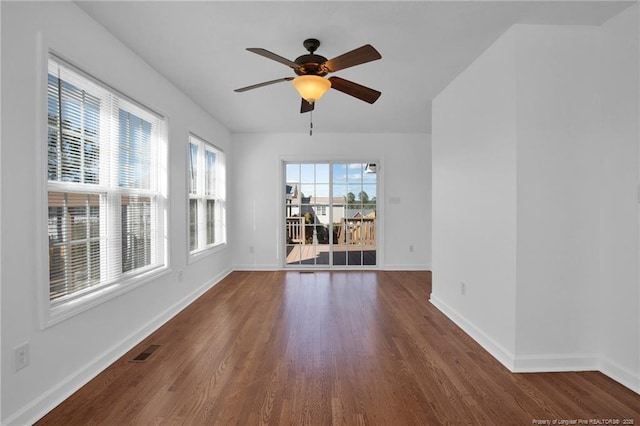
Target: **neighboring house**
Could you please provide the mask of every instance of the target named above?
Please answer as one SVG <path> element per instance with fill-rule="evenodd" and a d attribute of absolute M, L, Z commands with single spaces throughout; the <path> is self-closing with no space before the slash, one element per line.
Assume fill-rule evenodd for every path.
<path fill-rule="evenodd" d="M 299 192 L 297 183 L 287 183 L 285 189 L 286 217 L 299 216 L 299 211 L 298 192 Z"/>
<path fill-rule="evenodd" d="M 302 216 L 306 213 L 311 214 L 314 219 L 313 223 L 325 225 L 329 225 L 331 220 L 331 213 L 333 217 L 333 223 L 340 222 L 344 217 L 348 217 L 348 209 L 345 197 L 305 197 L 299 190 L 299 183 L 295 182 L 287 182 L 285 190 L 286 206 L 286 213 L 287 217 L 293 217 Z"/>
<path fill-rule="evenodd" d="M 340 222 L 346 215 L 346 201 L 344 197 L 309 197 L 310 201 L 309 205 L 313 211 L 316 222 L 327 226 L 330 222 L 332 213 L 332 222 L 335 223 Z"/>
<path fill-rule="evenodd" d="M 370 217 L 376 218 L 376 209 L 375 205 L 369 205 L 367 206 L 351 206 L 346 208 L 345 217 L 349 218 Z"/>

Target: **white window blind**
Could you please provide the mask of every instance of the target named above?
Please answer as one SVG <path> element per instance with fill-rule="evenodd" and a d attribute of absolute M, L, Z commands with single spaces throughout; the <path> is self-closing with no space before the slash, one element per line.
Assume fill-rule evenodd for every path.
<path fill-rule="evenodd" d="M 224 243 L 226 238 L 225 221 L 225 164 L 223 152 L 210 144 L 192 135 L 189 139 L 189 251 L 193 253 Z"/>
<path fill-rule="evenodd" d="M 166 167 L 165 126 L 163 118 L 97 81 L 53 55 L 49 57 L 47 104 L 48 124 L 47 143 L 49 270 L 49 294 L 52 307 L 107 287 L 128 284 L 143 274 L 166 265 L 164 230 L 164 219 L 166 204 Z"/>

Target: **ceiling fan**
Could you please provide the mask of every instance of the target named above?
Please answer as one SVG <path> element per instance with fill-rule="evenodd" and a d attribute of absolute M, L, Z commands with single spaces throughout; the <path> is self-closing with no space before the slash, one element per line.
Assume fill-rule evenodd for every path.
<path fill-rule="evenodd" d="M 328 74 L 357 65 L 381 59 L 381 55 L 375 48 L 368 44 L 348 52 L 329 60 L 322 56 L 314 53 L 320 45 L 320 40 L 311 38 L 304 41 L 303 45 L 309 53 L 298 57 L 295 61 L 291 61 L 265 49 L 259 48 L 247 48 L 247 50 L 290 67 L 299 77 L 286 77 L 236 89 L 235 92 L 243 92 L 257 88 L 285 81 L 291 81 L 302 97 L 300 113 L 312 111 L 315 103 L 328 89 L 332 88 L 361 100 L 372 104 L 379 98 L 381 92 L 338 77 L 323 78 Z"/>

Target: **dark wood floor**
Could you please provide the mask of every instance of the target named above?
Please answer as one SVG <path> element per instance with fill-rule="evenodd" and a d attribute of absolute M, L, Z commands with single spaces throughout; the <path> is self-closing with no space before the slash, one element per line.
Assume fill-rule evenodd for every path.
<path fill-rule="evenodd" d="M 38 424 L 66 425 L 95 424 L 113 425 L 132 424 L 254 425 L 258 424 L 287 425 L 436 425 L 440 424 L 507 425 L 532 425 L 538 420 L 579 421 L 630 419 L 640 425 L 640 396 L 599 373 L 512 374 L 429 303 L 431 287 L 429 272 L 235 272 L 42 419 Z M 129 361 L 151 344 L 162 345 L 145 363 L 134 363 Z"/>

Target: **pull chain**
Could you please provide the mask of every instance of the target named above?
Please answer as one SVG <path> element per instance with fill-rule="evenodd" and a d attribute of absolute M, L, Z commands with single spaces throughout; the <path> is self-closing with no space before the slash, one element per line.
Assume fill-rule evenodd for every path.
<path fill-rule="evenodd" d="M 312 136 L 313 134 L 313 110 L 311 110 L 310 115 L 310 128 L 309 135 Z"/>

